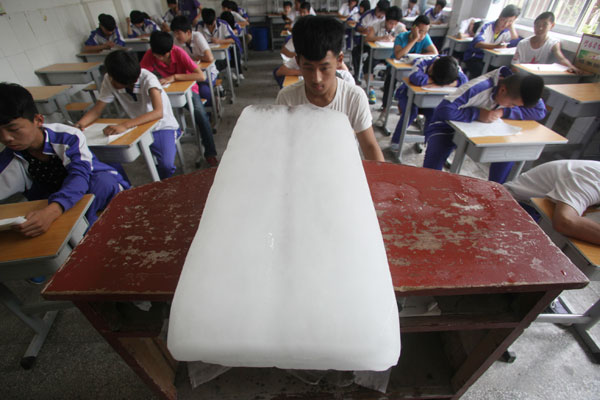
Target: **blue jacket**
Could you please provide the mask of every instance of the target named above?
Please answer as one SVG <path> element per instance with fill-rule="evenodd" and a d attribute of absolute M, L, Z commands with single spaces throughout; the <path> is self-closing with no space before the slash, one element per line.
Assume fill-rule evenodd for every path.
<path fill-rule="evenodd" d="M 48 195 L 48 202 L 56 202 L 66 211 L 82 198 L 84 194 L 89 193 L 89 184 L 91 175 L 97 172 L 106 171 L 116 176 L 118 181 L 124 189 L 130 188 L 129 183 L 119 175 L 115 169 L 99 161 L 89 149 L 82 133 L 78 129 L 62 124 L 44 124 L 44 142 L 42 152 L 47 155 L 60 157 L 67 171 L 67 176 L 64 180 L 60 190 Z M 8 197 L 16 193 L 30 191 L 34 194 L 32 200 L 42 198 L 36 195 L 41 194 L 36 186 L 36 182 L 32 181 L 27 172 L 29 164 L 20 152 L 5 148 L 0 154 L 0 199 Z"/>
<path fill-rule="evenodd" d="M 475 47 L 476 44 L 481 42 L 498 44 L 504 42 L 508 43 L 508 47 L 515 47 L 521 39 L 519 38 L 515 39 L 511 39 L 510 30 L 506 29 L 502 30 L 495 38 L 494 36 L 495 21 L 484 24 L 478 32 L 469 45 L 462 58 L 466 61 L 472 58 L 483 59 L 483 50 Z"/>
<path fill-rule="evenodd" d="M 511 70 L 507 67 L 501 67 L 466 83 L 458 88 L 453 94 L 449 95 L 436 107 L 431 120 L 425 131 L 426 138 L 434 134 L 445 133 L 451 134 L 454 130 L 446 121 L 451 120 L 465 122 L 471 122 L 479 119 L 480 108 L 491 110 L 501 107 L 495 102 L 494 97 L 498 89 L 500 79 L 512 75 Z M 502 118 L 518 120 L 540 120 L 545 117 L 546 111 L 544 102 L 541 98 L 534 107 L 518 107 L 504 108 Z"/>
<path fill-rule="evenodd" d="M 119 32 L 118 28 L 115 28 L 115 31 L 108 37 L 104 36 L 104 34 L 100 28 L 95 29 L 97 30 L 92 31 L 90 35 L 84 44 L 91 46 L 104 44 L 111 41 L 120 46 L 125 46 L 125 42 L 123 41 Z"/>

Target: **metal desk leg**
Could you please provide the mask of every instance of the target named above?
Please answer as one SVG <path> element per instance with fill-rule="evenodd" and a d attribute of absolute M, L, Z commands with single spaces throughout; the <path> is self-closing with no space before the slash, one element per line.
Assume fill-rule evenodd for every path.
<path fill-rule="evenodd" d="M 151 132 L 143 135 L 138 143 L 138 146 L 143 155 L 147 165 L 149 171 L 154 182 L 161 181 L 150 149 L 150 146 L 153 142 L 153 137 Z"/>
<path fill-rule="evenodd" d="M 408 90 L 407 103 L 406 108 L 403 112 L 403 121 L 401 129 L 401 134 L 399 140 L 399 151 L 398 155 L 397 160 L 400 164 L 402 161 L 401 157 L 402 152 L 402 148 L 405 138 L 408 125 L 409 127 L 410 112 L 414 99 L 414 93 L 412 90 Z"/>
<path fill-rule="evenodd" d="M 96 70 L 91 72 L 92 79 L 96 84 L 98 92 L 99 91 L 100 91 L 102 84 L 102 77 L 99 70 Z"/>
<path fill-rule="evenodd" d="M 557 100 L 556 104 L 551 107 L 553 107 L 551 113 L 546 122 L 545 125 L 547 127 L 551 130 L 564 108 L 566 102 L 566 98 L 564 96 L 560 95 L 556 95 L 557 97 L 561 97 Z M 554 96 L 552 93 L 550 96 Z"/>
<path fill-rule="evenodd" d="M 198 134 L 198 128 L 195 119 L 194 108 L 192 94 L 192 89 L 190 89 L 185 93 L 187 105 L 191 116 L 192 125 L 195 133 Z"/>
<path fill-rule="evenodd" d="M 385 135 L 389 136 L 391 132 L 387 128 L 387 123 L 389 116 L 390 111 L 392 107 L 393 98 L 393 94 L 395 91 L 396 80 L 400 74 L 400 72 L 395 70 L 390 66 L 390 73 L 394 75 L 390 79 L 390 87 L 388 91 L 386 102 L 387 106 L 385 109 L 385 114 L 383 128 Z"/>
<path fill-rule="evenodd" d="M 213 83 L 212 78 L 208 72 L 207 73 L 207 77 L 211 99 L 212 117 L 213 125 L 216 126 L 218 121 L 218 117 L 219 117 L 217 113 L 218 112 L 216 104 L 217 102 L 215 89 Z"/>
<path fill-rule="evenodd" d="M 67 96 L 63 94 L 64 95 L 57 96 L 54 100 L 55 103 L 57 107 L 58 108 L 65 119 L 65 121 L 70 121 L 71 117 L 69 113 L 66 108 L 66 104 L 68 103 Z"/>
<path fill-rule="evenodd" d="M 453 40 L 449 40 L 449 50 L 448 55 L 451 56 L 452 56 L 455 50 L 456 42 Z"/>
<path fill-rule="evenodd" d="M 225 52 L 227 67 L 228 82 L 231 92 L 231 96 L 230 103 L 233 103 L 235 99 L 234 87 L 232 77 L 232 73 L 231 69 L 229 53 L 228 49 L 226 49 Z"/>
<path fill-rule="evenodd" d="M 359 57 L 359 66 L 357 74 L 356 78 L 355 76 L 356 81 L 359 81 L 363 72 L 363 68 L 362 55 L 363 53 L 364 39 L 362 35 L 360 37 L 359 47 L 360 48 Z"/>
<path fill-rule="evenodd" d="M 243 68 L 247 70 L 248 66 L 247 67 L 248 59 L 248 51 L 246 38 L 246 34 L 245 29 L 242 34 L 242 41 L 244 53 L 244 64 Z"/>
<path fill-rule="evenodd" d="M 368 70 L 366 71 L 367 77 L 367 84 L 365 89 L 368 96 L 369 92 L 370 84 L 372 67 L 373 59 L 373 48 L 369 46 L 369 59 Z M 362 58 L 361 56 L 361 60 L 362 62 Z"/>
<path fill-rule="evenodd" d="M 237 82 L 236 86 L 239 86 L 241 79 L 240 77 L 241 71 L 240 72 L 238 67 L 237 50 L 237 45 L 235 45 L 232 47 L 232 51 L 233 53 L 235 66 L 237 77 L 236 82 Z"/>
<path fill-rule="evenodd" d="M 516 162 L 514 166 L 512 167 L 510 172 L 507 178 L 506 182 L 513 180 L 517 177 L 518 177 L 524 167 L 525 161 L 518 161 L 520 162 Z"/>
<path fill-rule="evenodd" d="M 492 58 L 490 54 L 486 53 L 484 53 L 484 66 L 482 71 L 482 75 L 483 74 L 487 73 L 490 65 L 491 59 Z"/>
<path fill-rule="evenodd" d="M 455 132 L 453 137 L 454 142 L 457 146 L 455 153 L 454 159 L 450 169 L 450 172 L 458 174 L 459 173 L 463 163 L 467 147 L 467 139 L 461 134 Z"/>

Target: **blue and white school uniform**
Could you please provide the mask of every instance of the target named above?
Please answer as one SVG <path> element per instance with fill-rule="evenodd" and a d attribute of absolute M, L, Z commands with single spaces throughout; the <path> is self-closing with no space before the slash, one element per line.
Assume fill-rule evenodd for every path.
<path fill-rule="evenodd" d="M 481 42 L 486 43 L 493 44 L 508 43 L 508 47 L 516 47 L 521 38 L 511 39 L 511 34 L 509 29 L 505 29 L 496 35 L 494 33 L 496 20 L 485 24 L 481 27 L 465 52 L 463 58 L 465 62 L 473 58 L 482 60 L 484 55 L 483 50 L 475 47 L 476 44 Z"/>
<path fill-rule="evenodd" d="M 423 167 L 441 170 L 446 159 L 455 147 L 452 139 L 454 131 L 447 121 L 473 122 L 479 118 L 480 109 L 495 110 L 502 107 L 494 99 L 500 80 L 513 74 L 508 67 L 501 67 L 468 82 L 457 89 L 455 93 L 449 95 L 437 106 L 425 131 L 425 137 L 427 148 Z M 534 107 L 520 107 L 504 108 L 502 118 L 518 120 L 542 120 L 546 114 L 544 102 L 540 99 Z M 491 164 L 489 179 L 500 183 L 505 181 L 514 163 L 508 162 Z"/>
<path fill-rule="evenodd" d="M 112 42 L 120 46 L 125 46 L 125 42 L 123 41 L 119 32 L 118 28 L 115 28 L 115 30 L 110 36 L 106 37 L 100 28 L 95 29 L 97 30 L 92 31 L 90 35 L 84 44 L 88 46 L 102 45 L 108 42 Z"/>
<path fill-rule="evenodd" d="M 434 7 L 430 7 L 429 9 L 425 11 L 424 15 L 428 17 L 429 18 L 431 22 L 436 22 L 442 24 L 446 23 L 448 18 L 448 17 L 444 12 L 443 10 L 442 10 L 436 14 L 434 12 Z"/>
<path fill-rule="evenodd" d="M 170 25 L 170 24 L 177 15 L 176 12 L 175 14 L 171 8 L 169 8 L 162 17 L 162 21 Z"/>
<path fill-rule="evenodd" d="M 149 147 L 156 160 L 158 173 L 161 179 L 170 177 L 175 170 L 174 162 L 176 151 L 175 141 L 181 134 L 178 123 L 173 114 L 169 99 L 158 79 L 153 73 L 145 69 L 141 69 L 140 76 L 131 89 L 116 89 L 112 84 L 108 74 L 105 75 L 100 89 L 99 100 L 106 103 L 112 103 L 116 98 L 130 118 L 136 118 L 153 110 L 152 102 L 150 96 L 150 89 L 155 88 L 159 90 L 161 94 L 163 116 L 153 129 L 154 143 Z"/>
<path fill-rule="evenodd" d="M 438 56 L 428 57 L 417 59 L 413 62 L 413 67 L 409 76 L 410 83 L 416 86 L 426 86 L 429 82 L 428 68 L 443 55 L 436 55 Z M 403 121 L 406 114 L 406 108 L 408 100 L 408 86 L 403 82 L 396 91 L 395 96 L 398 102 L 398 106 L 402 114 L 393 134 L 391 142 L 395 144 L 399 143 Z M 461 86 L 469 80 L 459 67 L 457 82 L 457 87 Z M 418 107 L 413 102 L 408 123 L 409 126 L 415 119 L 419 111 Z M 428 108 L 419 110 L 425 115 L 426 121 L 430 121 L 433 109 Z"/>
<path fill-rule="evenodd" d="M 155 31 L 161 31 L 157 24 L 153 21 L 149 19 L 144 19 L 143 24 L 141 28 L 134 25 L 135 24 L 129 24 L 132 30 L 132 34 L 127 36 L 130 38 L 134 38 L 138 37 L 142 35 L 148 35 Z"/>
<path fill-rule="evenodd" d="M 199 32 L 194 31 L 190 40 L 190 43 L 182 43 L 176 40 L 175 39 L 175 44 L 182 48 L 192 59 L 197 60 L 208 50 L 210 50 L 210 46 L 203 34 Z M 207 99 L 207 106 L 212 105 L 212 99 L 209 85 L 207 80 L 202 82 L 198 82 L 200 91 L 200 96 L 205 99 Z M 208 79 L 212 80 L 214 86 L 218 75 L 218 71 L 214 62 L 207 70 Z"/>
<path fill-rule="evenodd" d="M 43 124 L 44 141 L 42 153 L 50 157 L 50 161 L 44 162 L 34 158 L 25 151 L 16 151 L 6 148 L 0 153 L 0 200 L 17 193 L 23 193 L 30 200 L 48 199 L 49 203 L 54 202 L 58 204 L 66 211 L 73 207 L 85 194 L 90 193 L 96 196 L 85 215 L 91 225 L 95 221 L 97 212 L 105 208 L 113 197 L 122 190 L 130 187 L 129 183 L 112 167 L 99 161 L 88 148 L 85 137 L 81 131 L 73 127 L 61 124 Z"/>

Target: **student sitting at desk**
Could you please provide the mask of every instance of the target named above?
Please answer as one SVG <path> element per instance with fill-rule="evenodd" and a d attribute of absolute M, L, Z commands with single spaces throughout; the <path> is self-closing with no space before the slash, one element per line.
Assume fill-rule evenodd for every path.
<path fill-rule="evenodd" d="M 311 103 L 316 106 L 329 108 L 346 114 L 355 133 L 364 156 L 368 160 L 384 161 L 383 155 L 375 138 L 372 126 L 372 119 L 366 95 L 360 87 L 345 82 L 336 76 L 336 70 L 341 64 L 343 60 L 342 45 L 344 30 L 343 24 L 335 18 L 320 16 L 307 16 L 300 19 L 293 28 L 293 39 L 299 65 L 304 79 L 281 90 L 277 97 L 276 104 L 292 106 Z"/>
<path fill-rule="evenodd" d="M 418 0 L 409 0 L 407 6 L 403 11 L 402 17 L 403 16 L 404 18 L 411 17 L 415 17 L 419 15 Z"/>
<path fill-rule="evenodd" d="M 243 28 L 249 25 L 249 21 L 237 12 L 238 8 L 236 3 L 230 0 L 223 0 L 221 4 L 222 6 L 222 13 L 230 12 L 233 18 L 235 24 L 242 28 Z"/>
<path fill-rule="evenodd" d="M 421 15 L 416 18 L 411 27 L 410 31 L 401 33 L 397 35 L 394 41 L 394 59 L 401 59 L 410 53 L 414 54 L 437 55 L 438 53 L 437 49 L 433 43 L 428 33 L 430 26 L 430 20 L 426 15 Z M 375 124 L 377 126 L 382 126 L 388 106 L 387 101 L 389 90 L 395 90 L 395 87 L 392 87 L 392 69 L 388 66 L 384 86 L 383 102 L 380 116 Z"/>
<path fill-rule="evenodd" d="M 304 0 L 294 0 L 294 7 L 288 15 L 292 23 L 297 19 L 301 17 L 301 12 L 300 14 L 301 5 L 306 1 Z M 312 7 L 309 7 L 309 15 L 316 15 L 316 13 Z"/>
<path fill-rule="evenodd" d="M 428 17 L 433 25 L 438 25 L 443 24 L 447 22 L 448 17 L 443 11 L 447 4 L 446 0 L 437 0 L 435 6 L 430 8 L 425 11 L 424 15 Z"/>
<path fill-rule="evenodd" d="M 225 11 L 220 14 L 219 19 L 226 22 L 232 30 L 236 36 L 237 36 L 241 35 L 242 31 L 242 27 L 236 23 L 235 19 L 232 13 L 228 11 Z"/>
<path fill-rule="evenodd" d="M 483 23 L 483 20 L 479 18 L 468 18 L 462 21 L 461 21 L 457 28 L 455 36 L 460 39 L 471 38 L 475 37 Z"/>
<path fill-rule="evenodd" d="M 191 25 L 186 17 L 180 16 L 174 19 L 171 23 L 170 28 L 175 38 L 175 44 L 180 47 L 196 62 L 208 62 L 212 63 L 214 61 L 214 57 L 208 43 L 205 38 L 200 32 L 192 31 Z M 207 100 L 207 106 L 212 105 L 212 97 L 208 80 L 197 83 L 199 86 L 199 93 L 201 97 Z M 214 63 L 207 69 L 208 76 L 207 79 L 211 79 L 214 85 L 218 75 L 218 71 Z"/>
<path fill-rule="evenodd" d="M 501 67 L 466 83 L 458 88 L 454 93 L 447 96 L 435 109 L 430 122 L 425 131 L 425 138 L 427 146 L 423 167 L 441 170 L 446 159 L 455 147 L 452 139 L 454 130 L 448 123 L 449 120 L 467 122 L 477 121 L 486 122 L 492 122 L 500 118 L 520 120 L 541 120 L 546 114 L 545 106 L 541 96 L 544 86 L 542 78 L 532 75 L 527 76 L 513 75 L 508 67 Z M 489 179 L 496 182 L 503 183 L 506 179 L 514 162 L 498 162 L 490 164 Z"/>
<path fill-rule="evenodd" d="M 423 58 L 415 60 L 413 69 L 409 77 L 410 83 L 416 86 L 426 87 L 445 86 L 454 86 L 459 87 L 468 81 L 468 79 L 459 66 L 457 60 L 449 56 L 435 56 L 431 58 Z M 403 122 L 407 112 L 406 108 L 408 99 L 408 87 L 403 82 L 396 92 L 395 96 L 398 101 L 398 109 L 402 114 L 392 137 L 391 144 L 392 151 L 400 151 L 399 141 L 401 133 Z M 419 110 L 417 106 L 413 104 L 409 116 L 407 126 L 411 124 L 415 119 Z M 425 126 L 430 119 L 433 109 L 429 108 L 420 110 L 425 117 Z"/>
<path fill-rule="evenodd" d="M 97 103 L 75 125 L 82 130 L 91 124 L 100 117 L 107 104 L 112 103 L 116 98 L 130 118 L 124 122 L 106 127 L 104 131 L 106 135 L 118 134 L 136 126 L 149 122 L 158 120 L 152 131 L 154 143 L 149 147 L 156 160 L 158 173 L 161 179 L 170 177 L 175 170 L 174 162 L 176 151 L 175 139 L 182 135 L 178 123 L 173 114 L 169 99 L 158 79 L 152 72 L 141 68 L 135 54 L 122 50 L 117 50 L 107 55 L 104 62 L 106 72 L 101 85 Z"/>
<path fill-rule="evenodd" d="M 502 10 L 498 19 L 492 22 L 487 23 L 482 26 L 479 31 L 470 44 L 468 49 L 465 51 L 463 59 L 466 63 L 469 76 L 471 79 L 480 76 L 483 70 L 484 65 L 483 58 L 483 49 L 493 49 L 509 47 L 515 47 L 518 43 L 520 39 L 514 27 L 514 22 L 520 14 L 520 9 L 513 5 L 508 5 Z"/>
<path fill-rule="evenodd" d="M 180 11 L 178 7 L 178 0 L 167 0 L 167 5 L 168 9 L 162 17 L 160 22 L 161 30 L 166 32 L 170 31 L 169 27 L 174 18 L 181 15 Z"/>
<path fill-rule="evenodd" d="M 388 0 L 379 0 L 375 8 L 376 9 L 366 11 L 360 18 L 356 26 L 355 30 L 360 34 L 366 35 L 369 27 L 378 22 L 385 20 L 385 14 L 390 7 L 390 4 Z M 357 44 L 352 50 L 352 62 L 355 76 L 357 80 L 357 84 L 360 83 L 360 77 L 357 75 L 360 68 L 361 58 L 363 53 L 368 52 L 368 48 L 364 42 L 361 47 L 361 40 L 356 40 Z"/>
<path fill-rule="evenodd" d="M 396 6 L 392 6 L 386 11 L 384 20 L 376 22 L 372 25 L 368 27 L 365 40 L 368 42 L 375 42 L 379 41 L 384 42 L 393 42 L 399 34 L 406 31 L 406 27 L 401 21 L 401 12 L 400 8 Z M 381 63 L 385 63 L 385 60 L 376 60 L 370 61 L 370 54 L 366 59 L 363 65 L 363 70 L 368 74 L 372 74 L 375 66 Z M 368 88 L 369 104 L 376 104 L 376 97 L 375 92 L 372 87 Z M 371 61 L 371 70 L 368 70 L 369 64 Z"/>
<path fill-rule="evenodd" d="M 291 26 L 291 24 L 293 20 L 291 18 L 292 14 L 292 2 L 287 0 L 283 2 L 283 11 L 281 15 L 283 20 L 286 25 L 287 26 Z"/>
<path fill-rule="evenodd" d="M 534 36 L 529 37 L 519 42 L 514 56 L 512 60 L 513 64 L 523 63 L 546 64 L 550 63 L 552 56 L 561 64 L 568 67 L 570 72 L 582 72 L 572 64 L 564 55 L 561 50 L 560 40 L 550 37 L 548 34 L 555 24 L 555 15 L 551 12 L 544 12 L 537 17 L 534 22 Z"/>
<path fill-rule="evenodd" d="M 360 17 L 358 4 L 358 0 L 348 0 L 346 3 L 342 4 L 338 11 L 338 16 L 345 19 L 350 20 L 356 20 Z"/>
<path fill-rule="evenodd" d="M 206 78 L 199 65 L 194 62 L 186 52 L 177 46 L 173 46 L 173 38 L 169 33 L 157 31 L 152 34 L 150 38 L 150 43 L 151 49 L 147 50 L 140 63 L 141 68 L 153 72 L 157 73 L 161 76 L 160 83 L 164 85 L 172 83 L 176 81 L 205 81 Z M 198 85 L 194 84 L 192 88 L 192 99 L 194 111 L 194 118 L 197 126 L 200 132 L 201 140 L 204 150 L 204 156 L 208 164 L 212 167 L 217 166 L 218 162 L 216 158 L 217 153 L 214 141 L 212 129 L 200 95 Z"/>
<path fill-rule="evenodd" d="M 132 10 L 129 16 L 126 20 L 128 29 L 127 32 L 128 38 L 134 38 L 138 37 L 143 38 L 149 37 L 151 33 L 160 29 L 156 23 L 150 19 L 150 18 L 146 13 L 136 10 Z"/>
<path fill-rule="evenodd" d="M 106 49 L 110 49 L 116 46 L 124 47 L 125 43 L 122 39 L 113 16 L 106 14 L 101 14 L 98 16 L 99 26 L 96 30 L 92 31 L 90 35 L 84 44 L 83 52 L 98 52 Z"/>
<path fill-rule="evenodd" d="M 96 195 L 86 214 L 87 221 L 92 224 L 96 221 L 98 212 L 104 209 L 115 195 L 122 190 L 130 187 L 129 183 L 113 168 L 99 161 L 88 148 L 85 137 L 79 129 L 61 124 L 44 124 L 44 117 L 37 112 L 32 95 L 24 88 L 16 84 L 0 83 L 0 143 L 7 147 L 0 153 L 0 199 L 4 199 L 17 193 L 23 193 L 30 200 L 48 199 L 48 206 L 40 210 L 31 212 L 25 216 L 27 221 L 13 228 L 29 237 L 41 235 L 49 229 L 52 222 L 81 199 L 84 194 L 90 193 Z"/>
<path fill-rule="evenodd" d="M 588 207 L 600 204 L 600 162 L 589 160 L 558 160 L 542 164 L 522 174 L 514 180 L 503 184 L 518 201 L 526 203 L 533 197 L 546 197 L 552 200 L 555 204 L 552 222 L 555 230 L 564 235 L 600 245 L 600 224 L 582 216 Z"/>

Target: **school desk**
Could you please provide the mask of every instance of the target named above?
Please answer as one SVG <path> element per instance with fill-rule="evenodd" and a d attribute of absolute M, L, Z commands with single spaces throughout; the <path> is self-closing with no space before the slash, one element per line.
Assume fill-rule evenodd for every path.
<path fill-rule="evenodd" d="M 483 49 L 483 58 L 484 66 L 481 74 L 487 73 L 490 68 L 490 66 L 498 68 L 498 67 L 510 65 L 516 51 L 516 46 L 511 48 L 506 48 L 505 50 L 491 49 Z"/>
<path fill-rule="evenodd" d="M 146 52 L 150 47 L 149 39 L 150 38 L 147 37 L 143 38 L 123 38 L 123 42 L 125 43 L 125 46 L 133 51 L 138 52 Z"/>
<path fill-rule="evenodd" d="M 58 309 L 71 306 L 70 303 L 45 301 L 34 303 L 25 304 L 2 282 L 27 279 L 35 277 L 52 275 L 64 262 L 75 246 L 79 243 L 88 227 L 88 223 L 84 216 L 94 198 L 92 194 L 87 194 L 71 208 L 54 221 L 47 232 L 34 238 L 28 238 L 21 234 L 11 230 L 0 232 L 0 300 L 6 307 L 35 332 L 34 336 L 21 360 L 21 366 L 26 369 L 31 368 L 45 340 L 47 334 L 57 314 Z M 0 205 L 0 219 L 24 216 L 29 212 L 42 209 L 48 205 L 48 200 L 34 201 Z"/>
<path fill-rule="evenodd" d="M 227 65 L 227 69 L 226 73 L 227 75 L 228 83 L 231 93 L 230 103 L 233 103 L 235 99 L 234 85 L 233 83 L 231 66 L 229 50 L 234 44 L 212 44 L 211 42 L 210 48 L 216 60 L 226 60 Z M 235 51 L 233 51 L 234 56 L 236 61 L 237 60 L 237 56 Z M 236 62 L 236 69 L 237 67 L 237 61 Z M 239 73 L 238 75 L 238 81 L 239 79 Z"/>
<path fill-rule="evenodd" d="M 544 81 L 545 85 L 556 84 L 560 84 L 577 83 L 583 80 L 582 79 L 591 77 L 593 75 L 585 73 L 581 75 L 570 72 L 564 71 L 541 71 L 537 70 L 524 66 L 520 64 L 513 64 L 513 67 L 517 69 L 517 73 L 524 74 L 530 74 L 540 76 Z"/>
<path fill-rule="evenodd" d="M 370 82 L 372 73 L 373 65 L 373 60 L 384 60 L 390 57 L 393 57 L 394 51 L 394 46 L 390 47 L 386 47 L 382 46 L 375 42 L 368 42 L 367 40 L 366 44 L 368 48 L 369 52 L 369 60 L 368 69 L 366 74 L 367 76 L 366 89 L 368 93 L 370 86 Z"/>
<path fill-rule="evenodd" d="M 600 246 L 580 240 L 564 236 L 554 230 L 552 220 L 555 204 L 547 198 L 533 198 L 532 203 L 541 215 L 540 226 L 554 242 L 585 275 L 591 280 L 600 280 Z M 573 324 L 576 332 L 587 346 L 597 361 L 600 361 L 600 344 L 589 331 L 600 319 L 600 298 L 582 314 L 575 314 L 571 312 L 572 308 L 562 296 L 557 299 L 568 310 L 570 314 L 543 314 L 537 318 L 535 322 L 546 322 L 566 324 Z M 585 213 L 600 212 L 598 209 L 590 208 Z"/>
<path fill-rule="evenodd" d="M 462 53 L 468 49 L 469 45 L 473 39 L 472 37 L 462 38 L 462 39 L 455 36 L 447 36 L 448 41 L 449 51 L 448 56 L 452 56 L 454 52 L 458 52 Z"/>
<path fill-rule="evenodd" d="M 71 118 L 65 106 L 69 101 L 67 96 L 67 92 L 72 87 L 69 85 L 58 85 L 56 86 L 31 86 L 25 87 L 31 94 L 34 100 L 38 112 L 48 115 L 58 111 L 60 111 L 64 117 L 65 121 L 69 121 Z"/>
<path fill-rule="evenodd" d="M 165 90 L 165 91 L 169 98 L 171 105 L 174 110 L 183 133 L 186 133 L 187 125 L 183 111 L 183 107 L 187 107 L 191 117 L 193 132 L 194 136 L 198 136 L 198 132 L 194 115 L 194 108 L 192 96 L 192 89 L 196 82 L 192 80 L 188 80 L 186 81 L 176 81 L 170 84 Z"/>
<path fill-rule="evenodd" d="M 198 61 L 197 63 L 205 75 L 208 83 L 211 96 L 211 104 L 213 124 L 216 126 L 217 123 L 220 118 L 220 112 L 219 105 L 221 104 L 217 105 L 218 99 L 208 68 L 215 64 L 215 61 L 210 62 L 206 62 Z"/>
<path fill-rule="evenodd" d="M 399 365 L 393 369 L 387 397 L 458 398 L 478 379 L 561 290 L 586 286 L 588 280 L 550 241 L 503 187 L 492 182 L 416 167 L 365 161 L 364 166 L 387 252 L 392 281 L 398 297 L 435 296 L 442 315 L 402 317 L 400 322 L 403 344 Z M 162 305 L 172 300 L 187 251 L 195 234 L 216 169 L 211 168 L 127 190 L 116 197 L 42 293 L 48 299 L 73 301 L 105 339 L 160 398 L 175 399 L 177 395 L 173 382 L 176 366 L 158 335 L 163 324 Z M 299 384 L 301 392 L 260 393 L 263 398 L 296 399 L 333 398 L 332 390 L 341 398 L 381 398 L 382 394 L 352 385 L 345 389 Z M 253 369 L 257 377 L 256 382 L 243 381 L 238 384 L 262 385 L 264 392 L 273 386 L 263 384 L 271 368 Z M 126 304 L 136 299 L 157 302 L 148 313 L 139 312 Z M 219 385 L 223 398 L 230 397 L 231 386 L 220 378 L 206 384 L 207 390 Z M 225 379 L 236 379 L 236 369 L 225 374 Z M 203 384 L 195 392 L 205 390 Z"/>
<path fill-rule="evenodd" d="M 396 90 L 396 82 L 399 82 L 406 77 L 410 75 L 413 65 L 410 63 L 401 62 L 391 58 L 387 58 L 386 61 L 387 65 L 391 68 L 390 90 L 388 90 L 387 99 L 386 104 L 388 105 L 385 111 L 385 116 L 383 128 L 385 134 L 389 136 L 391 132 L 387 128 L 387 123 L 389 115 L 390 110 L 392 107 L 392 100 Z"/>
<path fill-rule="evenodd" d="M 46 85 L 79 84 L 88 83 L 92 81 L 96 83 L 97 87 L 101 87 L 101 79 L 100 68 L 103 64 L 99 62 L 84 62 L 80 63 L 65 63 L 53 64 L 34 71 Z"/>
<path fill-rule="evenodd" d="M 93 153 L 102 161 L 112 163 L 125 163 L 132 162 L 139 157 L 140 153 L 143 155 L 148 169 L 152 178 L 155 182 L 160 180 L 158 173 L 150 147 L 153 142 L 152 130 L 158 121 L 153 121 L 137 126 L 131 131 L 107 145 L 88 145 Z M 98 119 L 93 123 L 112 124 L 118 124 L 128 119 Z M 85 128 L 83 132 L 85 135 Z"/>
<path fill-rule="evenodd" d="M 282 86 L 285 87 L 286 87 L 298 82 L 300 79 L 300 77 L 298 76 L 294 76 L 288 75 L 284 77 L 284 80 Z"/>
<path fill-rule="evenodd" d="M 409 115 L 413 104 L 420 108 L 435 108 L 449 92 L 429 91 L 419 86 L 411 84 L 408 77 L 404 77 L 403 80 L 407 87 L 407 103 L 405 113 Z M 424 136 L 420 135 L 406 135 L 409 124 L 408 118 L 404 118 L 402 126 L 399 144 L 401 150 L 403 142 L 414 143 L 424 143 Z M 399 151 L 397 158 L 398 162 L 401 162 L 401 151 Z"/>
<path fill-rule="evenodd" d="M 107 55 L 117 50 L 132 51 L 132 49 L 125 47 L 117 46 L 111 49 L 105 49 L 100 51 L 92 52 L 93 51 L 87 52 L 82 52 L 76 55 L 80 58 L 85 62 L 103 62 Z"/>
<path fill-rule="evenodd" d="M 502 119 L 505 123 L 523 128 L 517 135 L 477 137 L 467 137 L 465 133 L 451 121 L 447 121 L 455 130 L 453 140 L 457 147 L 450 172 L 459 173 L 466 154 L 475 162 L 518 162 L 512 169 L 507 181 L 514 179 L 520 173 L 525 161 L 536 160 L 540 155 L 546 144 L 562 144 L 567 143 L 567 139 L 535 121 L 526 121 Z"/>

